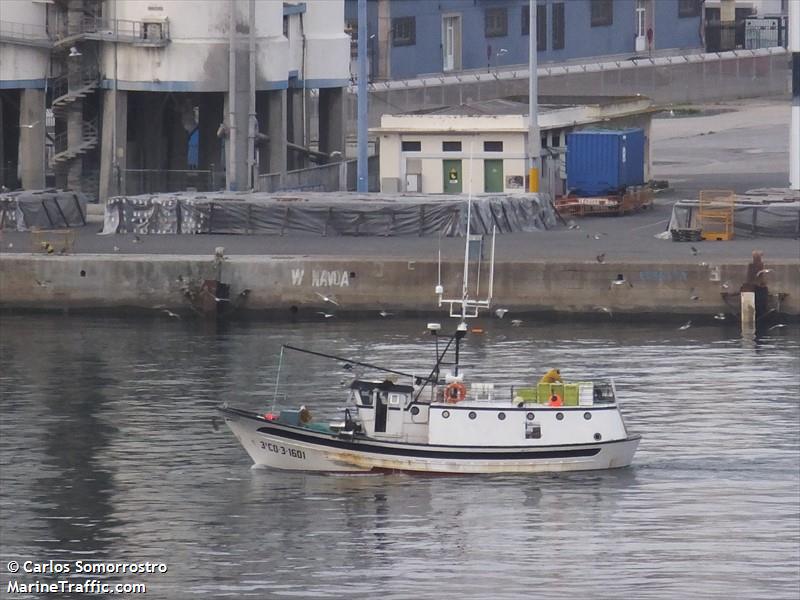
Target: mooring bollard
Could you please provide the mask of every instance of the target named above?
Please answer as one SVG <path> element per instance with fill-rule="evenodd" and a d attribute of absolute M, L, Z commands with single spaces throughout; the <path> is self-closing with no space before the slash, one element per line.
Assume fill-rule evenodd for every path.
<path fill-rule="evenodd" d="M 755 292 L 747 292 L 743 291 L 740 295 L 741 299 L 741 329 L 743 334 L 746 332 L 754 333 L 756 324 L 756 313 Z"/>

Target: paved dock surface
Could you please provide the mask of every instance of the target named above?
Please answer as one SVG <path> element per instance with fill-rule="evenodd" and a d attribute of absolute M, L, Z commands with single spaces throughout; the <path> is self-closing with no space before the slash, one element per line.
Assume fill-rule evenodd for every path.
<path fill-rule="evenodd" d="M 676 107 L 675 116 L 667 114 L 654 120 L 652 130 L 652 178 L 669 180 L 670 187 L 657 195 L 652 209 L 621 217 L 610 216 L 577 218 L 573 221 L 579 228 L 560 227 L 549 231 L 498 236 L 496 254 L 499 261 L 537 261 L 542 260 L 595 261 L 599 254 L 609 263 L 645 261 L 748 261 L 754 249 L 763 250 L 767 259 L 797 259 L 800 247 L 795 239 L 737 237 L 727 242 L 680 243 L 657 239 L 655 235 L 666 230 L 674 201 L 686 198 L 697 198 L 701 189 L 732 189 L 739 193 L 755 188 L 787 186 L 788 180 L 788 129 L 790 110 L 788 99 L 772 98 L 689 107 Z M 434 259 L 441 244 L 443 258 L 456 259 L 463 253 L 463 239 L 428 237 L 324 237 L 314 235 L 271 236 L 257 235 L 98 235 L 102 225 L 93 223 L 77 231 L 73 253 L 196 256 L 213 254 L 216 247 L 223 246 L 227 255 L 399 258 L 413 260 Z M 2 232 L 0 250 L 4 253 L 28 253 L 32 251 L 31 234 L 24 232 Z"/>

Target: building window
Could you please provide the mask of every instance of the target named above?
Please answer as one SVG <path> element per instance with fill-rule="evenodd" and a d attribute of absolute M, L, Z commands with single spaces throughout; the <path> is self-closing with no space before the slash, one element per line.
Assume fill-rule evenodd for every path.
<path fill-rule="evenodd" d="M 485 11 L 485 37 L 500 37 L 507 36 L 508 32 L 508 26 L 507 9 L 504 7 L 500 8 L 487 8 Z"/>
<path fill-rule="evenodd" d="M 417 152 L 421 151 L 421 141 L 401 141 L 401 150 L 405 152 Z"/>
<path fill-rule="evenodd" d="M 591 0 L 591 27 L 602 26 L 608 26 L 613 24 L 613 0 Z"/>
<path fill-rule="evenodd" d="M 392 19 L 392 42 L 394 46 L 414 45 L 416 40 L 415 17 L 400 17 Z"/>
<path fill-rule="evenodd" d="M 547 39 L 546 35 L 547 31 L 546 14 L 546 5 L 541 4 L 537 4 L 537 51 L 547 51 Z M 522 35 L 525 36 L 529 35 L 529 6 L 522 6 Z"/>
<path fill-rule="evenodd" d="M 284 14 L 283 19 L 283 36 L 287 38 L 288 40 L 289 36 L 289 16 Z"/>
<path fill-rule="evenodd" d="M 701 13 L 701 0 L 679 0 L 678 7 L 678 15 L 680 18 L 693 17 L 698 17 Z"/>
<path fill-rule="evenodd" d="M 503 152 L 503 141 L 484 141 L 483 146 L 484 152 Z"/>
<path fill-rule="evenodd" d="M 565 6 L 563 2 L 552 4 L 552 50 L 564 49 L 565 45 L 565 14 L 564 10 Z"/>
<path fill-rule="evenodd" d="M 462 149 L 462 143 L 459 141 L 443 141 L 442 144 L 442 152 L 460 152 Z"/>

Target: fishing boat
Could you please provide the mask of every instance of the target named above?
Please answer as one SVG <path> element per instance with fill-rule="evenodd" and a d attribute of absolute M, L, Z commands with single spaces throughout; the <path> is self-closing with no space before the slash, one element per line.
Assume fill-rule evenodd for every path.
<path fill-rule="evenodd" d="M 461 297 L 445 299 L 441 278 L 435 289 L 441 307 L 448 303 L 450 316 L 460 319 L 452 335 L 442 336 L 440 323 L 427 324 L 437 349 L 433 366 L 417 374 L 319 351 L 282 345 L 278 374 L 286 350 L 309 354 L 381 374 L 377 377 L 355 377 L 350 384 L 343 418 L 334 422 L 315 421 L 310 407 L 299 405 L 292 409 L 260 413 L 222 405 L 223 418 L 256 465 L 286 470 L 333 473 L 401 472 L 428 473 L 536 473 L 607 469 L 630 466 L 641 436 L 627 432 L 613 382 L 540 382 L 532 385 L 504 386 L 470 377 L 460 364 L 461 344 L 468 332 L 467 321 L 491 306 L 494 256 L 493 238 L 489 290 L 485 300 L 470 299 L 469 268 L 465 266 Z M 454 354 L 454 362 L 444 360 Z"/>
<path fill-rule="evenodd" d="M 369 379 L 355 378 L 349 386 L 349 403 L 340 422 L 316 422 L 307 406 L 263 414 L 226 406 L 221 407 L 226 422 L 256 465 L 288 470 L 333 473 L 394 472 L 441 473 L 533 473 L 606 469 L 630 466 L 641 437 L 627 432 L 612 383 L 540 383 L 534 386 L 500 388 L 489 382 L 470 381 L 463 371 L 439 375 L 443 352 L 429 376 L 421 377 L 357 361 L 348 363 L 386 371 L 389 377 Z M 457 347 L 467 331 L 461 323 L 447 344 Z M 288 346 L 283 348 L 325 356 L 335 360 L 347 359 Z"/>

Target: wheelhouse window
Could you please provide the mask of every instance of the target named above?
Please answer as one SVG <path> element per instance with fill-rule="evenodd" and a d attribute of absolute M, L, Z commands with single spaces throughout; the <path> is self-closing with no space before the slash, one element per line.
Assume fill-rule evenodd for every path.
<path fill-rule="evenodd" d="M 545 4 L 537 4 L 536 24 L 537 28 L 537 51 L 545 51 L 547 48 L 547 20 L 546 16 L 547 10 Z M 525 36 L 529 35 L 529 16 L 530 14 L 529 5 L 522 6 L 521 35 Z"/>
<path fill-rule="evenodd" d="M 487 8 L 485 11 L 485 37 L 502 37 L 508 35 L 508 18 L 507 9 L 504 7 L 500 7 L 496 8 Z"/>
<path fill-rule="evenodd" d="M 609 26 L 613 24 L 613 0 L 591 0 L 591 27 L 604 26 Z"/>
<path fill-rule="evenodd" d="M 462 143 L 459 141 L 443 141 L 442 144 L 442 152 L 460 152 L 462 149 Z"/>
<path fill-rule="evenodd" d="M 696 17 L 701 15 L 701 0 L 679 0 L 678 7 L 678 16 L 681 18 Z"/>
<path fill-rule="evenodd" d="M 392 19 L 392 42 L 394 46 L 414 45 L 416 41 L 415 17 L 398 17 Z"/>
<path fill-rule="evenodd" d="M 417 152 L 421 151 L 421 141 L 401 141 L 401 150 L 404 152 Z"/>
<path fill-rule="evenodd" d="M 565 7 L 563 2 L 552 4 L 552 49 L 555 50 L 563 49 L 565 46 Z"/>

